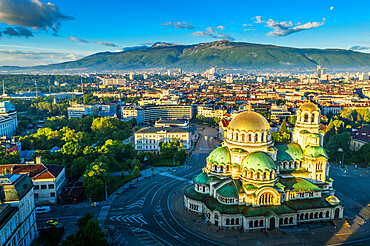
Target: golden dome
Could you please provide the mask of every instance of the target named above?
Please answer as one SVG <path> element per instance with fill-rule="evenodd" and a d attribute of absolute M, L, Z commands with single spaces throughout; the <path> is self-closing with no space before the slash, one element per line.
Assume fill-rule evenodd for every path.
<path fill-rule="evenodd" d="M 337 204 L 341 201 L 336 197 L 334 196 L 330 196 L 325 199 L 331 204 Z"/>
<path fill-rule="evenodd" d="M 300 106 L 299 110 L 302 112 L 303 111 L 307 111 L 311 112 L 316 111 L 320 111 L 318 107 L 313 103 L 311 102 L 307 102 Z"/>
<path fill-rule="evenodd" d="M 270 126 L 267 120 L 261 114 L 254 112 L 242 112 L 237 115 L 233 118 L 229 124 L 228 128 L 241 131 L 243 130 L 247 132 L 250 131 L 269 131 L 270 127 Z"/>

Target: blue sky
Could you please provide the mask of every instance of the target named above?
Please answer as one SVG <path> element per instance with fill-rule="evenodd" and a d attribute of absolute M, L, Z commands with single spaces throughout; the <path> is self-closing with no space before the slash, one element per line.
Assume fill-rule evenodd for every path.
<path fill-rule="evenodd" d="M 370 1 L 363 0 L 343 1 L 326 0 L 294 1 L 242 1 L 230 0 L 226 1 L 212 0 L 168 1 L 160 0 L 154 1 L 98 0 L 50 0 L 50 4 L 43 0 L 0 0 L 0 65 L 18 65 L 22 66 L 51 63 L 72 60 L 97 52 L 119 50 L 124 47 L 163 42 L 190 44 L 227 39 L 235 41 L 298 47 L 355 49 L 364 52 L 370 52 Z"/>

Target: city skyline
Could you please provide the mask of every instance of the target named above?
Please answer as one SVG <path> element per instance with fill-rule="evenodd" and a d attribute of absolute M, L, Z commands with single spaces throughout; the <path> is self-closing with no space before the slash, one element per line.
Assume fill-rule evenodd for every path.
<path fill-rule="evenodd" d="M 0 0 L 0 66 L 9 65 L 24 66 L 46 64 L 75 60 L 94 53 L 107 51 L 114 52 L 130 46 L 151 45 L 157 42 L 191 44 L 215 41 L 224 39 L 228 41 L 268 44 L 301 48 L 331 48 L 350 49 L 363 52 L 370 52 L 370 18 L 365 14 L 370 4 L 365 1 L 358 1 L 356 5 L 351 5 L 344 1 L 312 1 L 308 3 L 263 1 L 264 3 L 232 1 L 227 4 L 221 1 L 188 1 L 186 5 L 165 1 L 156 2 L 144 1 L 139 4 L 131 2 L 110 1 L 106 2 L 94 1 L 82 1 L 76 2 L 55 0 L 50 2 L 34 0 Z"/>

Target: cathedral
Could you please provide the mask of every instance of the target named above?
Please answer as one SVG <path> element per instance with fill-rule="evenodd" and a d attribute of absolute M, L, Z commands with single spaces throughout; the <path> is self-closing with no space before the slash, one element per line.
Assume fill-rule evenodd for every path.
<path fill-rule="evenodd" d="M 334 196 L 333 181 L 329 176 L 329 168 L 328 157 L 323 147 L 323 137 L 326 132 L 319 130 L 320 122 L 320 110 L 314 103 L 306 102 L 297 111 L 297 120 L 293 131 L 292 142 L 287 144 L 275 144 L 272 140 L 270 126 L 267 120 L 261 115 L 255 112 L 243 112 L 235 116 L 225 130 L 222 146 L 217 148 L 210 153 L 206 160 L 206 167 L 202 169 L 202 173 L 194 177 L 194 184 L 184 189 L 184 205 L 186 209 L 203 216 L 205 220 L 217 226 L 228 229 L 259 230 L 298 225 L 304 223 L 327 221 L 343 217 L 343 204 Z"/>

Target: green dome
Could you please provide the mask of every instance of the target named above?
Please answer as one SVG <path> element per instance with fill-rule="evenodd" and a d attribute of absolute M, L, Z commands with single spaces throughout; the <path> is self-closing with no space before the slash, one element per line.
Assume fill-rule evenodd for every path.
<path fill-rule="evenodd" d="M 318 158 L 318 157 L 322 156 L 327 158 L 327 155 L 324 149 L 320 146 L 307 146 L 304 151 L 304 155 L 308 157 Z"/>
<path fill-rule="evenodd" d="M 288 144 L 277 145 L 275 146 L 278 150 L 277 155 L 277 160 L 280 161 L 292 161 L 290 160 L 296 161 L 303 160 L 304 158 L 303 152 L 299 144 L 295 143 L 290 143 Z"/>
<path fill-rule="evenodd" d="M 209 185 L 209 180 L 207 174 L 202 172 L 203 173 L 201 173 L 198 175 L 194 177 L 194 183 L 197 183 L 201 185 Z"/>
<path fill-rule="evenodd" d="M 267 154 L 263 152 L 259 151 L 250 154 L 243 159 L 241 166 L 246 169 L 255 171 L 259 170 L 263 172 L 264 171 L 271 171 L 276 169 L 275 164 L 272 158 Z"/>
<path fill-rule="evenodd" d="M 233 197 L 238 198 L 239 196 L 239 194 L 236 187 L 233 182 L 232 182 L 223 186 L 219 189 L 217 191 L 218 194 L 224 197 Z"/>
<path fill-rule="evenodd" d="M 212 151 L 208 157 L 207 158 L 208 161 L 212 163 L 223 164 L 227 164 L 231 163 L 231 159 L 230 154 L 227 148 L 228 147 L 221 146 Z"/>

